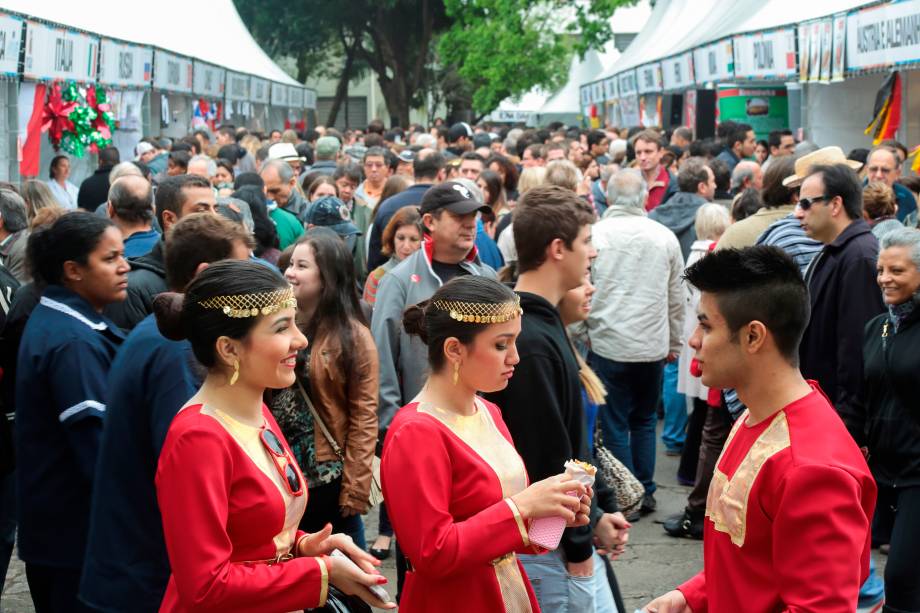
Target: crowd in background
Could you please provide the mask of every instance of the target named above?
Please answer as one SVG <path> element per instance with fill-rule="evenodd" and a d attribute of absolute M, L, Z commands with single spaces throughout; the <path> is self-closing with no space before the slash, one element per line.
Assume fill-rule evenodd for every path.
<path fill-rule="evenodd" d="M 680 458 L 677 481 L 692 487 L 685 512 L 663 521 L 668 535 L 702 539 L 707 493 L 719 453 L 743 407 L 732 389 L 709 389 L 700 383 L 687 341 L 695 326 L 699 293 L 682 279 L 685 269 L 715 250 L 774 245 L 793 257 L 810 289 L 811 317 L 800 351 L 800 370 L 822 388 L 867 456 L 880 491 L 872 542 L 890 555 L 883 582 L 874 574 L 862 588 L 861 605 L 886 599 L 892 610 L 920 610 L 920 581 L 914 564 L 920 540 L 920 417 L 914 383 L 920 256 L 917 202 L 920 178 L 904 170 L 909 149 L 895 140 L 846 153 L 831 143 L 797 142 L 790 131 L 776 131 L 759 141 L 750 125 L 724 121 L 712 138 L 696 138 L 689 128 L 588 130 L 555 124 L 539 130 L 458 123 L 388 129 L 376 120 L 362 130 L 323 128 L 258 133 L 228 125 L 178 138 L 144 137 L 127 161 L 113 148 L 100 150 L 96 172 L 75 186 L 64 154 L 50 160 L 48 179 L 0 185 L 0 309 L 3 409 L 16 420 L 3 420 L 0 572 L 5 572 L 16 536 L 36 606 L 50 610 L 156 610 L 165 596 L 181 507 L 164 502 L 155 475 L 170 423 L 212 368 L 186 340 L 173 340 L 157 326 L 158 299 L 185 288 L 220 259 L 247 260 L 286 278 L 296 301 L 296 326 L 308 342 L 296 350 L 295 382 L 265 394 L 267 404 L 311 493 L 299 528 L 311 535 L 328 525 L 380 560 L 394 554 L 394 533 L 386 502 L 371 510 L 375 462 L 394 416 L 422 390 L 431 368 L 426 344 L 401 326 L 405 309 L 430 298 L 451 279 L 477 275 L 526 284 L 543 265 L 546 226 L 575 229 L 566 250 L 586 227 L 589 269 L 551 270 L 557 285 L 528 290 L 542 298 L 524 306 L 525 317 L 565 323 L 563 372 L 590 373 L 606 393 L 597 394 L 576 377 L 573 389 L 540 389 L 555 363 L 518 369 L 507 391 L 489 396 L 500 409 L 532 479 L 560 472 L 543 462 L 605 446 L 643 484 L 642 502 L 627 510 L 602 501 L 590 527 L 570 528 L 557 567 L 521 555 L 528 575 L 564 585 L 574 577 L 594 577 L 586 598 L 598 610 L 624 610 L 607 554 L 621 553 L 630 523 L 656 512 L 655 448 Z M 361 517 L 379 512 L 379 533 L 367 539 Z M 517 408 L 543 403 L 546 416 L 515 417 Z M 539 604 L 548 611 L 566 610 L 544 591 Z M 655 438 L 659 414 L 664 421 L 660 444 Z"/>

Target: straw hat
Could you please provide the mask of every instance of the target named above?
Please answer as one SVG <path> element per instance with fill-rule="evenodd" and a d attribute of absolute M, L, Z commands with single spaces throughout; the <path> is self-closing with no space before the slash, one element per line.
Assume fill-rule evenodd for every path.
<path fill-rule="evenodd" d="M 812 167 L 822 165 L 836 165 L 840 164 L 847 165 L 856 172 L 864 165 L 857 161 L 847 159 L 840 147 L 834 146 L 829 146 L 805 155 L 797 159 L 794 166 L 795 174 L 785 178 L 782 182 L 784 186 L 791 187 L 799 187 L 811 171 Z"/>

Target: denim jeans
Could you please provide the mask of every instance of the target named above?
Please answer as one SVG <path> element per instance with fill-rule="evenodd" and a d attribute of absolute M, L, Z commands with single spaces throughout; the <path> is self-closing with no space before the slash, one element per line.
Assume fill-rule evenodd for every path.
<path fill-rule="evenodd" d="M 601 380 L 607 391 L 606 403 L 600 408 L 600 422 L 605 444 L 616 457 L 627 467 L 644 486 L 646 493 L 651 494 L 657 489 L 654 481 L 656 438 L 656 410 L 662 387 L 664 360 L 654 362 L 636 363 L 618 362 L 604 358 L 592 352 L 588 357 L 588 363 Z"/>
<path fill-rule="evenodd" d="M 594 571 L 593 577 L 575 577 L 568 575 L 562 550 L 557 550 L 541 555 L 520 554 L 519 558 L 524 567 L 542 611 L 564 613 L 618 613 L 615 604 L 603 561 L 597 553 L 593 553 Z"/>
<path fill-rule="evenodd" d="M 678 360 L 665 365 L 663 377 L 662 395 L 664 410 L 664 421 L 662 435 L 662 441 L 668 450 L 675 451 L 681 451 L 685 443 L 688 418 L 685 395 L 676 392 L 680 365 Z"/>

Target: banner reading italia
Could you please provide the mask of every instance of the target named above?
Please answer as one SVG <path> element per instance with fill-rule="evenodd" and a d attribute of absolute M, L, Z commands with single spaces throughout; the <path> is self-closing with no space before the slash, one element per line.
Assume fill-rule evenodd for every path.
<path fill-rule="evenodd" d="M 751 125 L 758 139 L 766 139 L 770 131 L 788 128 L 789 119 L 787 90 L 783 87 L 759 86 L 729 86 L 719 88 L 718 97 L 719 121 L 729 120 Z"/>

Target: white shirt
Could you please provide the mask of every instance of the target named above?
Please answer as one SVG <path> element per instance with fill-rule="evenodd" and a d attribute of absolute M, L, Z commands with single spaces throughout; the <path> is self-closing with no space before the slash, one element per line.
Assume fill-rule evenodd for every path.
<path fill-rule="evenodd" d="M 587 323 L 592 351 L 607 359 L 622 362 L 655 362 L 680 351 L 684 312 L 684 290 L 680 282 L 684 266 L 679 243 L 675 235 L 663 225 L 648 218 L 644 210 L 632 207 L 611 206 L 593 227 L 593 243 L 598 253 L 593 265 L 592 280 L 597 289 Z"/>
<path fill-rule="evenodd" d="M 66 180 L 63 188 L 56 180 L 52 179 L 46 182 L 55 198 L 62 207 L 66 209 L 76 209 L 77 205 L 78 187 Z"/>

